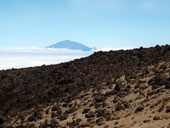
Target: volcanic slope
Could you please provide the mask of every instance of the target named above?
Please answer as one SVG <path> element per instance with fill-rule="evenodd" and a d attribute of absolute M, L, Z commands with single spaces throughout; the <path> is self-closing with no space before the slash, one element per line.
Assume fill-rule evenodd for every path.
<path fill-rule="evenodd" d="M 29 68 L 0 71 L 0 127 L 3 128 L 170 128 L 170 45 L 160 46 L 157 45 L 156 47 L 135 49 L 123 51 L 124 50 L 105 52 L 97 52 L 88 57 L 61 64 Z"/>

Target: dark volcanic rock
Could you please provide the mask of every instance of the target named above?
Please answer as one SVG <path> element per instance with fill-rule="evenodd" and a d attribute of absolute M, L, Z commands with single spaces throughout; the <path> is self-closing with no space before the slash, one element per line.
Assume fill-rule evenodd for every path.
<path fill-rule="evenodd" d="M 143 106 L 139 106 L 138 108 L 137 106 L 137 110 L 136 108 L 135 113 L 141 112 L 145 109 L 144 108 Z"/>
<path fill-rule="evenodd" d="M 104 52 L 96 52 L 91 56 L 61 64 L 27 68 L 4 70 L 0 71 L 0 116 L 4 117 L 0 119 L 0 124 L 5 125 L 4 127 L 14 122 L 14 127 L 24 124 L 33 124 L 41 119 L 51 116 L 48 121 L 42 123 L 40 127 L 66 127 L 64 126 L 59 126 L 60 122 L 67 122 L 69 127 L 92 127 L 97 123 L 102 121 L 103 117 L 106 122 L 110 120 L 118 120 L 120 117 L 116 113 L 125 113 L 129 110 L 137 112 L 143 112 L 147 110 L 153 112 L 163 114 L 161 113 L 169 114 L 169 108 L 167 108 L 169 100 L 169 93 L 168 92 L 170 88 L 169 69 L 170 65 L 170 48 L 169 44 L 164 46 L 159 46 L 148 48 L 142 48 L 131 50 L 124 50 Z M 77 111 L 82 107 L 86 109 L 80 111 L 81 115 L 83 113 L 89 122 L 78 120 Z M 66 119 L 71 115 L 72 119 L 69 123 Z M 159 99 L 166 96 L 166 100 Z M 122 117 L 129 117 L 128 113 Z M 58 124 L 52 120 L 57 119 Z M 154 99 L 157 102 L 149 102 Z M 128 97 L 132 95 L 132 99 Z M 135 115 L 140 116 L 140 113 Z M 159 105 L 158 99 L 161 103 Z M 28 114 L 31 116 L 27 118 Z M 20 124 L 17 123 L 19 119 Z"/>
<path fill-rule="evenodd" d="M 28 119 L 29 122 L 35 121 L 36 119 L 34 115 L 31 115 Z"/>
<path fill-rule="evenodd" d="M 60 109 L 58 105 L 56 105 L 52 107 L 51 111 L 60 111 Z"/>
<path fill-rule="evenodd" d="M 153 120 L 159 120 L 162 119 L 158 116 L 154 116 Z"/>
<path fill-rule="evenodd" d="M 104 124 L 105 122 L 104 118 L 100 118 L 96 120 L 96 124 L 99 125 L 99 126 Z"/>
<path fill-rule="evenodd" d="M 149 120 L 144 120 L 143 123 L 147 123 L 151 121 Z"/>
<path fill-rule="evenodd" d="M 91 109 L 84 109 L 82 112 L 82 114 L 88 113 L 90 110 Z"/>
<path fill-rule="evenodd" d="M 4 122 L 4 120 L 1 116 L 0 118 L 0 124 L 3 124 Z"/>
<path fill-rule="evenodd" d="M 85 115 L 86 118 L 90 118 L 95 117 L 95 113 L 91 111 L 89 113 Z"/>
<path fill-rule="evenodd" d="M 103 102 L 105 99 L 105 97 L 100 95 L 96 95 L 95 97 L 95 101 L 98 102 Z"/>
<path fill-rule="evenodd" d="M 170 106 L 167 106 L 166 108 L 166 112 L 169 113 L 170 113 Z"/>
<path fill-rule="evenodd" d="M 165 87 L 166 89 L 170 89 L 170 80 L 165 83 Z"/>

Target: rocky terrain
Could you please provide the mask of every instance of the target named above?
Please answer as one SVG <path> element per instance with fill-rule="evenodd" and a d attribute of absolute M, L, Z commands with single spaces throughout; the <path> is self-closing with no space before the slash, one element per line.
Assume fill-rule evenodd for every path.
<path fill-rule="evenodd" d="M 88 57 L 61 64 L 29 68 L 0 71 L 0 128 L 170 128 L 170 45 L 160 46 L 155 47 L 134 49 L 134 50 L 102 52 L 98 52 Z"/>

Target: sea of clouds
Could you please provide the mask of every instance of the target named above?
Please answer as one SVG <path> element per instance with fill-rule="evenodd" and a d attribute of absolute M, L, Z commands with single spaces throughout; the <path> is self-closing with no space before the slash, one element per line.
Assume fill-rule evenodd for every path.
<path fill-rule="evenodd" d="M 119 48 L 115 49 L 107 48 L 96 49 L 95 51 L 82 51 L 76 50 L 62 49 L 46 48 L 28 47 L 19 47 L 17 48 L 0 48 L 0 70 L 7 69 L 16 68 L 20 68 L 37 66 L 54 64 L 58 64 L 62 62 L 67 62 L 76 59 L 89 56 L 95 52 L 100 51 L 106 51 L 124 49 L 132 49 L 130 48 Z"/>
<path fill-rule="evenodd" d="M 7 69 L 16 68 L 20 68 L 38 66 L 44 65 L 57 64 L 63 62 L 65 62 L 80 58 L 88 56 L 94 53 L 93 52 L 93 51 L 86 52 L 84 51 L 75 50 L 63 49 L 42 48 L 30 47 L 32 48 L 21 47 L 19 48 L 0 48 L 0 70 Z"/>

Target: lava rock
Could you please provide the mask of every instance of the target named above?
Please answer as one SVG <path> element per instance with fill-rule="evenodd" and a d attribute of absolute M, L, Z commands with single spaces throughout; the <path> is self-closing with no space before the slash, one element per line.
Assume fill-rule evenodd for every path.
<path fill-rule="evenodd" d="M 168 89 L 170 89 L 170 81 L 167 81 L 165 84 L 165 88 Z"/>
<path fill-rule="evenodd" d="M 4 122 L 4 120 L 1 116 L 0 118 L 0 124 L 3 124 Z"/>
<path fill-rule="evenodd" d="M 95 101 L 98 102 L 102 102 L 106 99 L 102 96 L 98 95 L 94 97 Z"/>
<path fill-rule="evenodd" d="M 86 118 L 90 118 L 95 117 L 95 113 L 91 111 L 89 113 L 85 115 Z"/>
<path fill-rule="evenodd" d="M 141 112 L 145 109 L 144 108 L 143 106 L 139 106 L 138 108 L 137 106 L 137 110 L 136 108 L 135 113 Z"/>
<path fill-rule="evenodd" d="M 88 113 L 90 110 L 91 109 L 84 109 L 82 112 L 82 114 Z"/>
<path fill-rule="evenodd" d="M 166 112 L 169 113 L 170 113 L 170 106 L 167 106 L 166 108 Z"/>
<path fill-rule="evenodd" d="M 36 119 L 34 115 L 31 115 L 28 119 L 29 122 L 35 121 Z"/>
<path fill-rule="evenodd" d="M 100 118 L 96 120 L 96 124 L 99 126 L 104 124 L 105 120 L 104 118 Z"/>
<path fill-rule="evenodd" d="M 159 120 L 162 119 L 158 116 L 154 116 L 153 120 Z"/>

